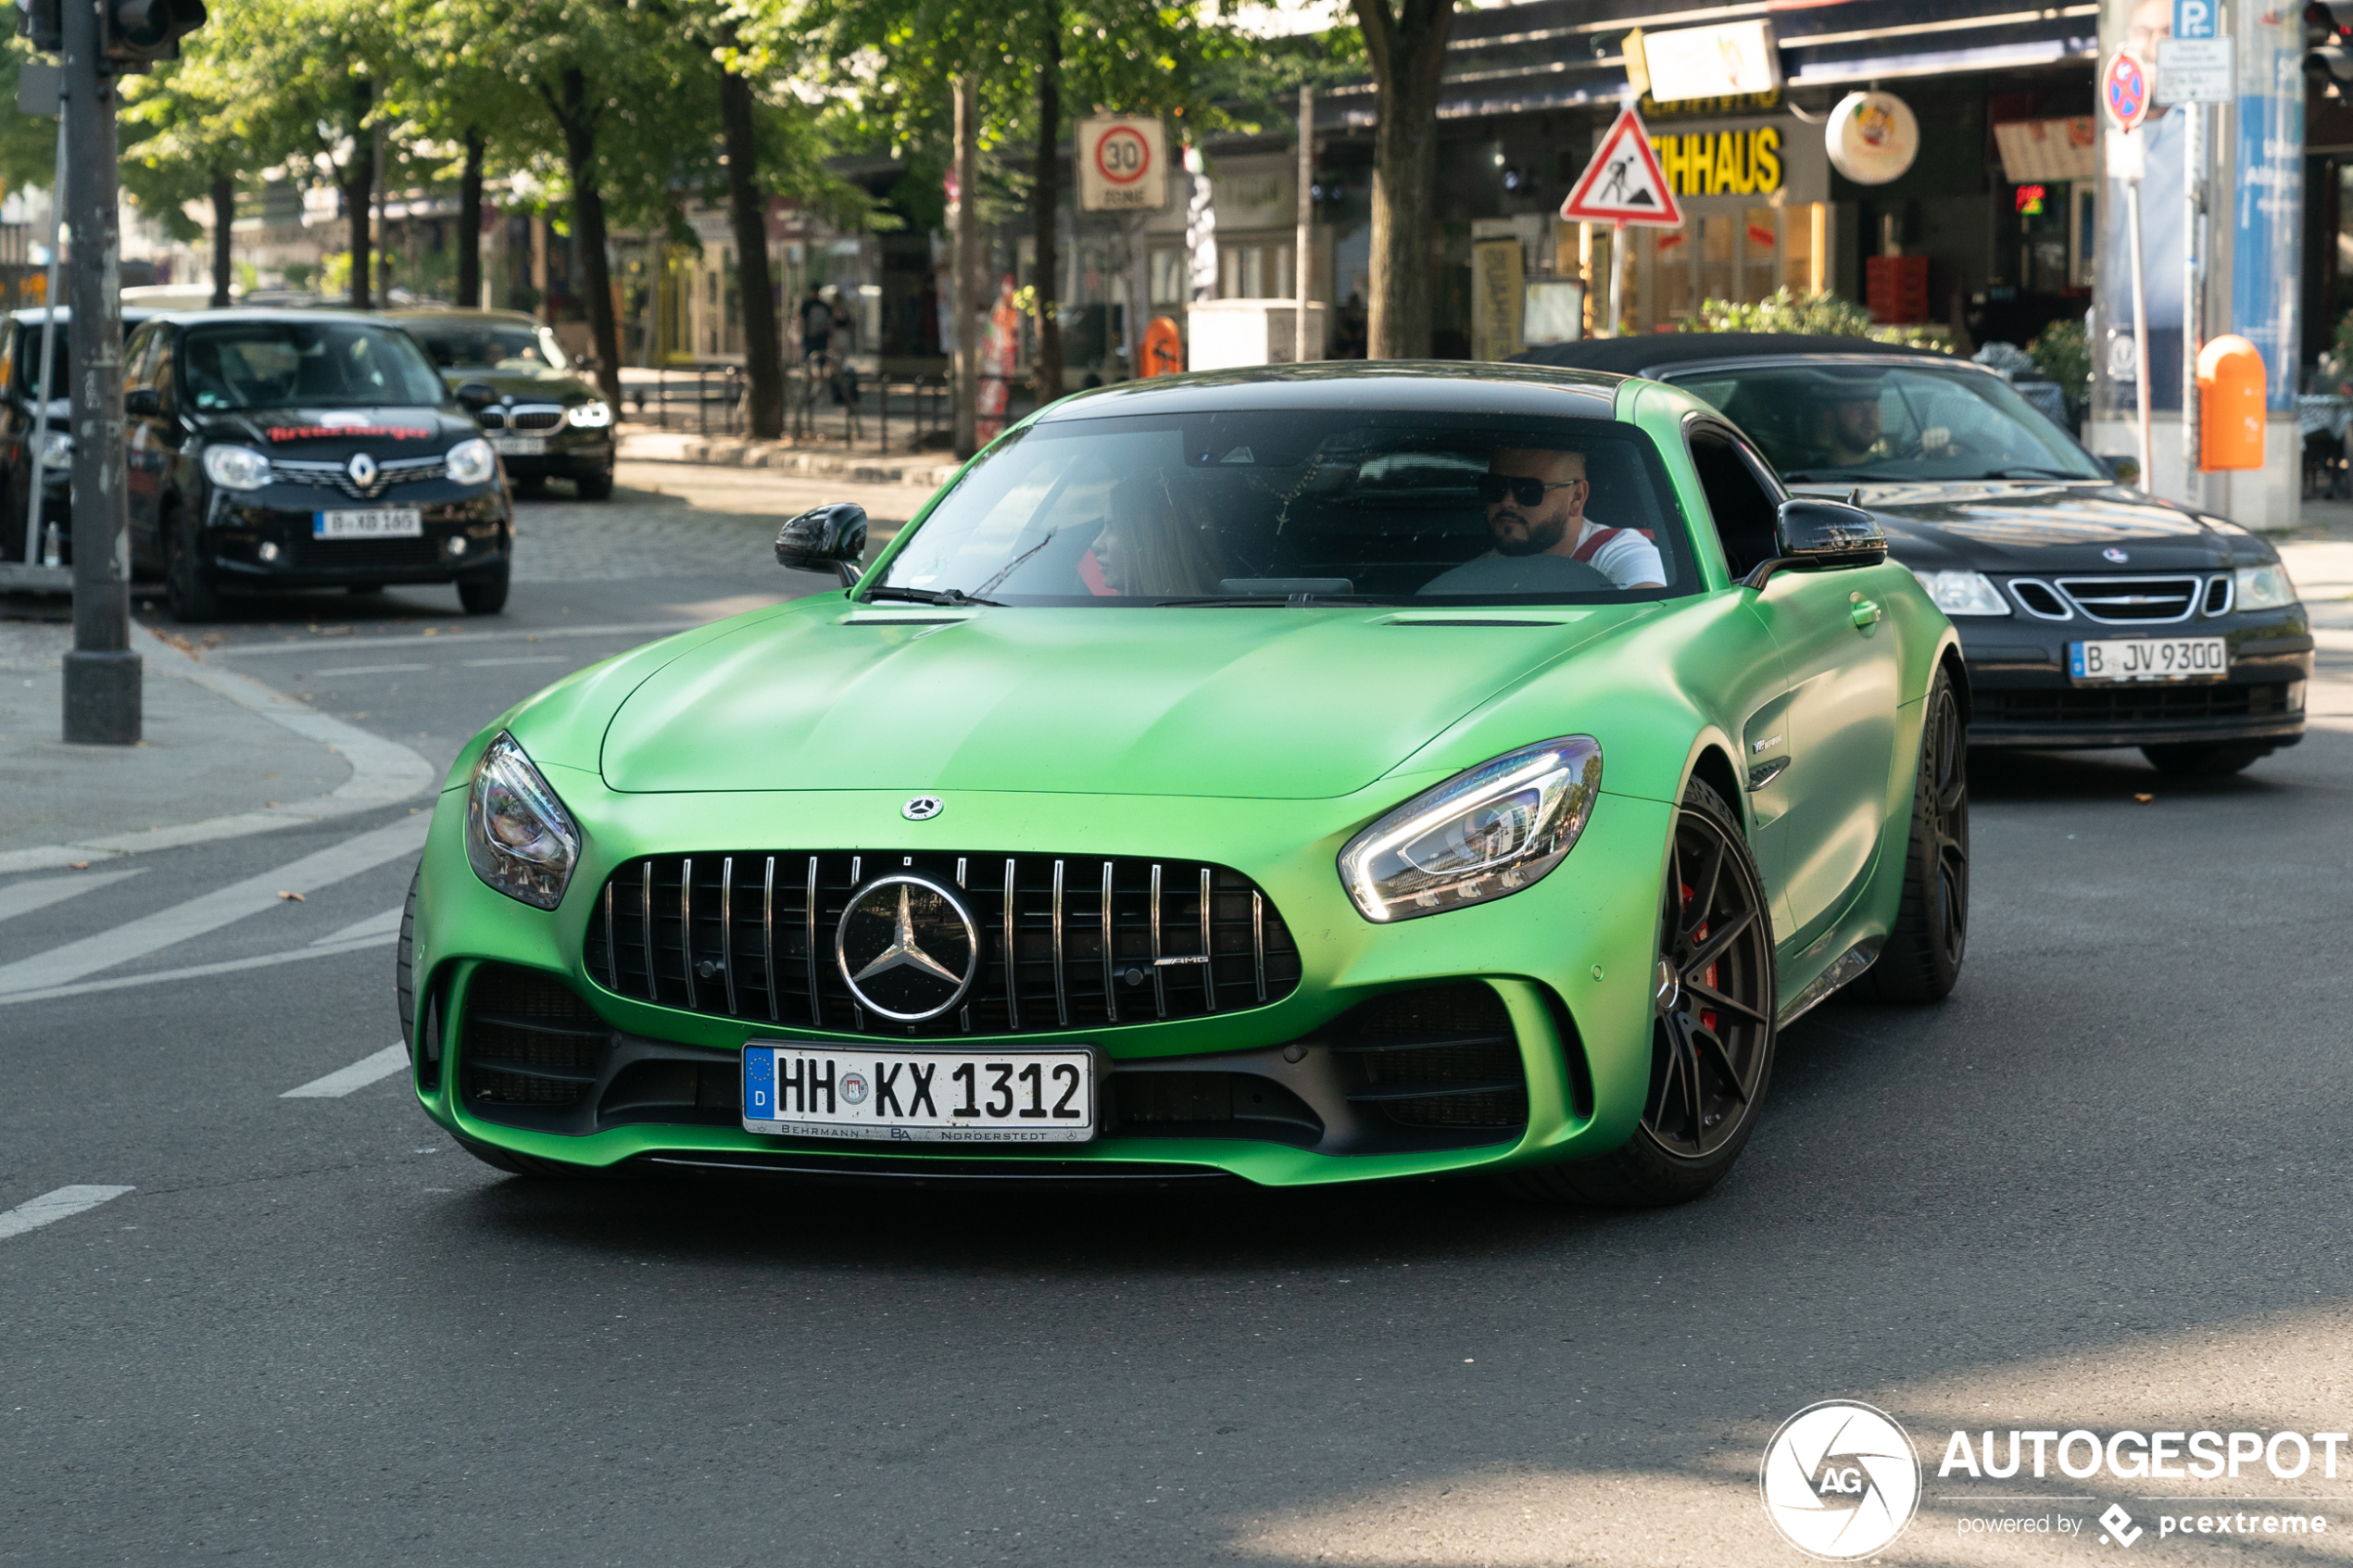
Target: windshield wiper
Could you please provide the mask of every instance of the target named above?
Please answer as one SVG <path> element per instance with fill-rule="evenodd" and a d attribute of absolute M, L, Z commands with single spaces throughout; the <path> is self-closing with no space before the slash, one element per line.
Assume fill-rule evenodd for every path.
<path fill-rule="evenodd" d="M 880 585 L 867 591 L 863 599 L 889 598 L 926 604 L 955 607 L 976 606 L 1002 608 L 1000 602 L 969 595 L 959 589 L 939 591 L 891 585 Z"/>
<path fill-rule="evenodd" d="M 1786 471 L 1780 476 L 1785 483 L 1806 483 L 1844 479 L 1853 479 L 1875 477 L 1868 473 L 1847 469 L 1816 469 Z"/>
<path fill-rule="evenodd" d="M 2061 470 L 2021 465 L 1990 471 L 1977 477 L 1981 479 L 2007 480 L 2011 479 L 2049 478 L 2090 482 L 2095 477 Z"/>

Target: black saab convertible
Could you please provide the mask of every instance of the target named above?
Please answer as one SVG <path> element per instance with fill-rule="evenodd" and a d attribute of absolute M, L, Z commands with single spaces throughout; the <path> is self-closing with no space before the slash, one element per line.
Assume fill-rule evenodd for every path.
<path fill-rule="evenodd" d="M 367 593 L 393 583 L 454 583 L 467 612 L 497 613 L 509 593 L 512 508 L 498 458 L 465 408 L 409 334 L 371 317 L 315 311 L 229 310 L 161 316 L 142 326 L 125 347 L 129 517 L 135 565 L 162 576 L 172 614 L 184 622 L 218 616 L 223 592 L 338 586 Z"/>
<path fill-rule="evenodd" d="M 1789 488 L 1856 496 L 1882 522 L 1894 557 L 1911 569 L 1958 629 L 1972 689 L 1971 746 L 2064 748 L 2138 746 L 2161 771 L 2228 773 L 2302 737 L 2314 645 L 2305 610 L 2274 547 L 2237 523 L 2118 485 L 2099 461 L 1989 370 L 1950 357 L 1858 339 L 1754 333 L 1686 333 L 1547 345 L 1521 357 L 1530 362 L 1631 374 L 1674 383 L 1712 404 L 1743 430 Z"/>

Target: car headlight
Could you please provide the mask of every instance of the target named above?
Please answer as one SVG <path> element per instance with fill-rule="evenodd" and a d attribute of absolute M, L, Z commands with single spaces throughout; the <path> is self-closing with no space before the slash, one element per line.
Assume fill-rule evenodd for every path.
<path fill-rule="evenodd" d="M 487 441 L 480 438 L 470 438 L 450 448 L 445 458 L 447 475 L 451 481 L 462 484 L 477 484 L 486 483 L 494 477 L 497 466 L 495 452 Z"/>
<path fill-rule="evenodd" d="M 1523 889 L 1547 874 L 1572 848 L 1592 809 L 1602 773 L 1602 750 L 1594 738 L 1577 734 L 1515 750 L 1452 778 L 1392 809 L 1353 838 L 1338 858 L 1340 877 L 1357 909 L 1370 922 L 1391 922 L 1495 899 Z"/>
<path fill-rule="evenodd" d="M 73 451 L 73 439 L 70 433 L 53 431 L 45 434 L 39 452 L 41 466 L 46 470 L 62 469 L 69 464 Z"/>
<path fill-rule="evenodd" d="M 2296 588 L 2283 563 L 2275 562 L 2262 566 L 2236 569 L 2233 574 L 2235 606 L 2242 610 L 2274 608 L 2296 602 L 2297 596 Z"/>
<path fill-rule="evenodd" d="M 532 906 L 551 910 L 560 903 L 577 861 L 581 835 L 558 797 L 510 735 L 502 732 L 485 749 L 473 772 L 465 819 L 465 839 L 469 860 L 477 875 L 492 888 Z"/>
<path fill-rule="evenodd" d="M 208 480 L 221 488 L 233 491 L 250 491 L 263 487 L 271 481 L 271 465 L 267 455 L 250 448 L 233 445 L 213 445 L 207 448 L 203 457 L 203 469 Z"/>
<path fill-rule="evenodd" d="M 570 407 L 566 410 L 566 419 L 571 425 L 580 428 L 599 428 L 609 426 L 612 420 L 611 409 L 605 401 L 598 399 Z"/>
<path fill-rule="evenodd" d="M 1948 616 L 2007 616 L 2013 613 L 1997 586 L 1983 573 L 1969 571 L 1913 571 L 1931 598 Z"/>

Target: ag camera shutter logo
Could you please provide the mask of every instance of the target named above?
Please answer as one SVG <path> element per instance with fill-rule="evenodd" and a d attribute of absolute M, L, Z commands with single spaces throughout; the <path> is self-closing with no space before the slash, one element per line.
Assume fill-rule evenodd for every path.
<path fill-rule="evenodd" d="M 1921 1491 L 1921 1468 L 1908 1435 L 1885 1412 L 1855 1401 L 1829 1400 L 1806 1408 L 1784 1423 L 1768 1444 L 1760 1470 L 1760 1489 L 1766 1512 L 1782 1537 L 1800 1551 L 1821 1561 L 1845 1562 L 1872 1556 L 1898 1538 L 1913 1519 Z"/>

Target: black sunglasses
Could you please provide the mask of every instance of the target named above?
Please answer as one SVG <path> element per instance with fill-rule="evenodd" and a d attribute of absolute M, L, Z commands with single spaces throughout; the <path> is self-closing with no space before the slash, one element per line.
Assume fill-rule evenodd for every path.
<path fill-rule="evenodd" d="M 1508 495 L 1523 507 L 1532 508 L 1541 505 L 1546 492 L 1553 489 L 1567 488 L 1584 482 L 1581 478 L 1566 482 L 1548 483 L 1533 477 L 1484 474 L 1478 480 L 1478 493 L 1484 503 L 1492 505 L 1503 502 Z"/>

